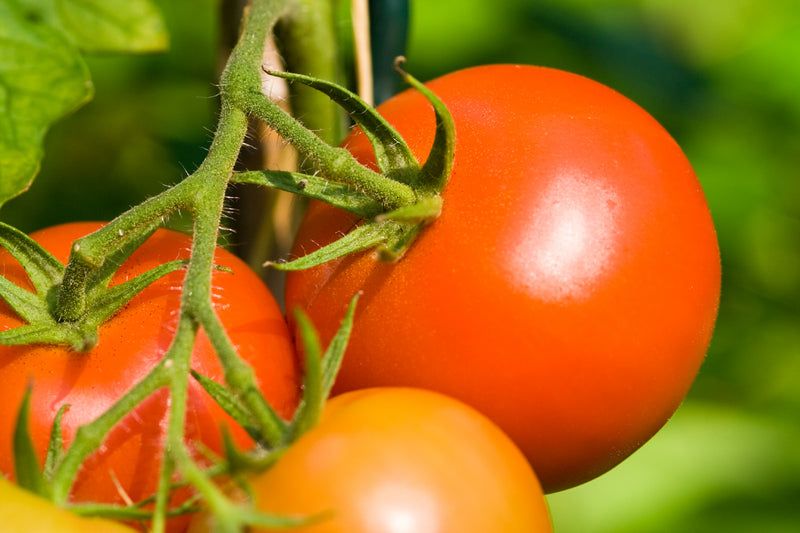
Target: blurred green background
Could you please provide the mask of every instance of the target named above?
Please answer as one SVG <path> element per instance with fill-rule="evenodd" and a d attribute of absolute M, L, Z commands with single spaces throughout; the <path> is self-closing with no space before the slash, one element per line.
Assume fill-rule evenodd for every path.
<path fill-rule="evenodd" d="M 469 65 L 494 62 L 514 62 L 547 65 L 587 75 L 610 86 L 642 105 L 664 124 L 683 147 L 703 183 L 718 231 L 724 278 L 718 326 L 706 362 L 688 399 L 662 432 L 618 468 L 591 483 L 549 497 L 557 533 L 756 532 L 792 532 L 800 530 L 800 173 L 800 1 L 793 0 L 493 0 L 419 0 L 413 2 L 407 66 L 423 80 Z M 109 219 L 197 168 L 211 139 L 216 114 L 215 83 L 220 61 L 219 0 L 159 0 L 172 36 L 169 53 L 149 56 L 89 58 L 98 93 L 92 102 L 56 126 L 48 137 L 43 169 L 30 191 L 3 207 L 0 218 L 25 230 L 77 219 Z"/>

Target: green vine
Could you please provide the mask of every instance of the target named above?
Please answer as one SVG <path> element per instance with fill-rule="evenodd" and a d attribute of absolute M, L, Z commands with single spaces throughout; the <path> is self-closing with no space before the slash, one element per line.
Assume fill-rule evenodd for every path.
<path fill-rule="evenodd" d="M 354 308 L 350 308 L 342 328 L 324 355 L 311 325 L 301 315 L 298 319 L 307 354 L 304 396 L 293 420 L 288 423 L 275 413 L 259 391 L 251 368 L 241 359 L 213 308 L 211 294 L 214 254 L 228 186 L 232 183 L 255 183 L 323 200 L 362 216 L 366 222 L 347 237 L 305 259 L 275 267 L 302 268 L 361 249 L 378 246 L 386 257 L 395 258 L 403 253 L 423 227 L 438 215 L 442 205 L 439 195 L 449 175 L 453 149 L 453 125 L 445 107 L 429 92 L 437 119 L 437 138 L 428 161 L 420 166 L 398 134 L 355 94 L 320 78 L 282 73 L 262 64 L 265 47 L 277 24 L 284 35 L 294 35 L 289 63 L 320 72 L 335 61 L 319 57 L 319 50 L 332 50 L 332 32 L 312 30 L 314 22 L 331 15 L 313 10 L 319 2 L 308 0 L 253 0 L 245 12 L 239 39 L 220 77 L 220 118 L 207 156 L 198 169 L 178 184 L 115 218 L 100 229 L 74 242 L 67 264 L 62 266 L 22 233 L 8 227 L 0 228 L 0 244 L 33 267 L 27 268 L 38 294 L 27 293 L 0 277 L 0 296 L 30 324 L 0 333 L 0 345 L 39 342 L 67 344 L 82 352 L 95 346 L 99 325 L 150 282 L 177 268 L 186 268 L 177 328 L 168 351 L 154 369 L 100 417 L 79 429 L 69 447 L 62 454 L 60 441 L 53 442 L 45 475 L 46 487 L 29 475 L 29 486 L 66 507 L 74 478 L 87 457 L 100 446 L 111 428 L 156 390 L 167 386 L 171 397 L 164 459 L 152 515 L 152 532 L 161 533 L 172 511 L 168 506 L 175 470 L 197 488 L 223 531 L 237 531 L 246 523 L 289 525 L 295 522 L 241 510 L 241 506 L 230 501 L 211 480 L 212 471 L 204 471 L 194 462 L 184 444 L 184 424 L 192 349 L 200 328 L 207 334 L 223 368 L 228 389 L 214 392 L 207 382 L 207 389 L 241 416 L 264 450 L 278 453 L 317 421 L 343 353 Z M 346 149 L 335 147 L 311 129 L 316 125 L 303 124 L 262 93 L 262 76 L 285 76 L 310 109 L 319 97 L 338 103 L 366 132 L 375 147 L 379 172 L 362 165 Z M 193 238 L 189 262 L 171 263 L 145 274 L 121 288 L 107 287 L 116 267 L 167 218 L 177 211 L 188 212 L 193 218 Z M 252 119 L 260 120 L 298 148 L 320 175 L 269 171 L 233 172 Z M 227 460 L 229 468 L 236 462 L 266 464 L 275 459 L 247 459 L 231 447 Z M 141 518 L 143 510 L 137 507 L 126 512 L 112 511 L 128 518 Z M 417 81 L 402 72 L 408 82 L 425 92 Z M 21 438 L 18 450 L 29 448 Z M 321 116 L 327 125 L 336 122 Z"/>

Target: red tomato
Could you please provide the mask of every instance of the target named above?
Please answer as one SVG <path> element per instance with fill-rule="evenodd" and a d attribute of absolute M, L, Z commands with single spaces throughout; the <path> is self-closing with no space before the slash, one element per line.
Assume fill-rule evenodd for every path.
<path fill-rule="evenodd" d="M 474 533 L 550 533 L 552 529 L 549 513 L 540 485 L 523 455 L 497 427 L 473 409 L 449 397 L 418 389 L 388 388 L 357 391 L 336 397 L 329 402 L 320 423 L 293 444 L 272 468 L 251 480 L 257 509 L 278 515 L 309 516 L 322 514 L 325 518 L 313 525 L 290 530 L 305 533 L 426 533 L 441 532 Z M 209 517 L 197 517 L 189 532 L 213 531 Z M 252 533 L 277 530 L 253 528 Z"/>
<path fill-rule="evenodd" d="M 32 380 L 31 433 L 43 460 L 54 415 L 63 404 L 71 405 L 63 418 L 64 439 L 71 441 L 78 426 L 94 419 L 151 370 L 168 348 L 175 329 L 180 301 L 180 289 L 185 270 L 165 276 L 140 293 L 99 329 L 99 344 L 88 353 L 76 353 L 62 346 L 0 346 L 0 405 L 0 471 L 12 475 L 11 437 L 17 412 L 28 380 Z M 287 325 L 276 302 L 262 281 L 241 261 L 225 250 L 218 249 L 214 263 L 230 268 L 233 272 L 216 271 L 213 275 L 213 295 L 215 308 L 242 357 L 254 368 L 262 391 L 278 413 L 289 419 L 299 399 L 299 371 Z M 102 448 L 90 456 L 79 473 L 71 495 L 72 500 L 122 503 L 121 490 L 135 502 L 152 495 L 156 488 L 167 418 L 168 391 L 162 388 L 113 428 Z M 251 440 L 194 380 L 190 381 L 185 439 L 201 452 L 204 447 L 222 453 L 220 425 L 226 425 L 241 446 L 253 445 Z M 189 256 L 190 237 L 161 228 L 120 267 L 111 284 L 122 282 L 161 263 Z M 99 223 L 70 223 L 35 232 L 31 236 L 62 261 L 67 259 L 72 241 L 100 227 Z M 193 369 L 223 383 L 223 371 L 207 338 L 200 332 L 192 357 Z M 2 250 L 0 272 L 20 285 L 29 285 L 21 266 Z M 10 328 L 21 322 L 4 303 L 0 307 L 0 328 Z"/>
<path fill-rule="evenodd" d="M 700 184 L 679 146 L 651 116 L 624 96 L 592 80 L 558 70 L 530 66 L 494 65 L 457 71 L 427 84 L 451 110 L 456 126 L 455 161 L 451 179 L 443 194 L 443 211 L 397 264 L 381 264 L 372 253 L 363 253 L 287 276 L 286 308 L 303 307 L 326 339 L 332 336 L 353 294 L 363 290 L 349 347 L 334 392 L 377 386 L 415 386 L 441 391 L 478 408 L 508 433 L 528 457 L 548 493 L 580 484 L 610 469 L 648 440 L 669 418 L 689 390 L 709 344 L 717 312 L 720 284 L 720 263 L 715 231 Z M 408 90 L 377 108 L 402 134 L 419 159 L 426 157 L 434 135 L 432 108 L 419 93 Z M 301 224 L 292 253 L 297 257 L 348 232 L 358 221 L 352 216 L 319 203 L 311 205 Z M 360 130 L 354 130 L 343 143 L 362 163 L 374 165 L 370 143 Z"/>

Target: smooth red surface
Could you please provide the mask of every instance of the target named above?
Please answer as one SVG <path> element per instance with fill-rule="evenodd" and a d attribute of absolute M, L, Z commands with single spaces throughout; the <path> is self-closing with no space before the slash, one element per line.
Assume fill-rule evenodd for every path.
<path fill-rule="evenodd" d="M 100 328 L 98 346 L 86 353 L 77 353 L 62 347 L 38 345 L 0 348 L 0 470 L 7 475 L 13 475 L 11 437 L 17 413 L 27 382 L 33 383 L 30 431 L 43 461 L 53 418 L 63 404 L 71 405 L 63 418 L 63 434 L 67 443 L 71 441 L 78 426 L 97 417 L 151 370 L 168 348 L 174 332 L 180 301 L 180 290 L 184 269 L 161 278 L 130 301 L 120 312 Z M 278 413 L 289 419 L 299 399 L 299 371 L 288 328 L 276 302 L 264 284 L 240 259 L 219 248 L 214 263 L 230 268 L 234 273 L 216 271 L 213 275 L 213 304 L 241 356 L 254 368 L 261 389 Z M 89 457 L 79 474 L 70 497 L 75 501 L 123 503 L 121 490 L 134 502 L 150 496 L 156 490 L 167 421 L 168 390 L 162 388 L 124 419 L 111 432 L 102 448 Z M 191 378 L 186 423 L 186 439 L 199 453 L 205 448 L 222 453 L 220 425 L 224 423 L 241 446 L 252 446 L 252 441 Z M 189 257 L 190 237 L 164 229 L 157 231 L 119 270 L 111 284 L 119 283 L 164 262 Z M 98 223 L 73 223 L 49 228 L 31 235 L 60 260 L 66 261 L 72 241 L 100 227 Z M 222 371 L 212 347 L 201 330 L 192 357 L 192 368 L 224 384 Z M 2 250 L 0 273 L 22 285 L 28 282 L 19 264 Z M 7 328 L 21 323 L 4 303 L 0 303 L 0 327 Z"/>
<path fill-rule="evenodd" d="M 552 533 L 548 509 L 537 479 L 521 453 L 499 429 L 476 411 L 448 397 L 427 391 L 411 389 L 373 389 L 354 392 L 334 398 L 327 406 L 320 424 L 301 437 L 271 469 L 251 480 L 257 509 L 284 516 L 321 516 L 319 523 L 291 530 L 304 533 L 488 533 Z M 198 518 L 190 532 L 209 531 L 207 519 Z M 253 533 L 278 530 L 263 528 L 252 528 Z"/>
<path fill-rule="evenodd" d="M 428 83 L 454 115 L 457 139 L 453 175 L 443 194 L 443 212 L 397 264 L 382 264 L 367 252 L 288 276 L 286 294 L 287 309 L 303 307 L 326 340 L 333 335 L 353 294 L 362 290 L 352 337 L 334 392 L 375 386 L 418 386 L 447 393 L 481 410 L 510 435 L 528 457 L 547 492 L 568 488 L 593 478 L 616 465 L 646 441 L 666 422 L 689 390 L 709 344 L 717 312 L 720 283 L 720 263 L 715 231 L 700 184 L 679 146 L 651 116 L 627 98 L 594 81 L 562 71 L 532 66 L 495 65 L 458 71 Z M 425 159 L 433 138 L 433 111 L 419 94 L 409 90 L 379 106 L 379 111 L 397 128 L 420 160 Z M 351 229 L 357 220 L 333 208 L 314 203 L 302 222 L 292 254 L 301 256 Z M 374 164 L 368 139 L 357 130 L 343 142 L 362 162 Z"/>

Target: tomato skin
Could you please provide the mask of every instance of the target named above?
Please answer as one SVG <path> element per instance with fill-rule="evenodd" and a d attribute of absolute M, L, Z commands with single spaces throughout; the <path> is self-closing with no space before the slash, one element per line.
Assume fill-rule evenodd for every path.
<path fill-rule="evenodd" d="M 17 486 L 0 476 L 0 522 L 4 533 L 105 533 L 133 533 L 134 530 L 113 521 L 96 518 L 81 517 L 64 509 L 60 509 L 44 499 Z"/>
<path fill-rule="evenodd" d="M 98 345 L 87 353 L 77 353 L 63 347 L 45 345 L 0 347 L 0 405 L 0 471 L 13 475 L 11 439 L 17 411 L 27 383 L 32 380 L 31 433 L 43 461 L 53 418 L 62 405 L 71 404 L 62 421 L 65 441 L 70 442 L 78 426 L 94 419 L 151 370 L 167 349 L 174 333 L 180 302 L 180 288 L 185 270 L 167 275 L 145 289 L 100 328 Z M 276 302 L 264 284 L 240 259 L 219 248 L 214 263 L 232 269 L 234 273 L 214 271 L 212 292 L 215 308 L 242 357 L 253 367 L 264 394 L 281 416 L 289 419 L 299 399 L 299 370 L 288 327 Z M 76 479 L 70 496 L 73 501 L 123 503 L 114 479 L 134 502 L 149 496 L 155 491 L 167 419 L 167 389 L 159 390 L 113 428 L 101 449 L 88 457 Z M 220 425 L 226 425 L 240 446 L 251 446 L 252 441 L 191 378 L 186 423 L 186 440 L 222 453 Z M 112 281 L 114 285 L 166 261 L 188 257 L 191 242 L 189 236 L 160 228 L 120 269 Z M 66 260 L 72 241 L 100 227 L 97 222 L 58 225 L 30 235 L 60 260 Z M 192 357 L 192 368 L 222 383 L 224 375 L 209 342 L 201 330 Z M 7 278 L 24 286 L 29 284 L 20 265 L 2 250 L 0 270 Z M 0 306 L 0 327 L 9 328 L 21 323 L 14 313 L 4 304 Z M 175 519 L 174 530 L 184 527 L 188 519 Z"/>
<path fill-rule="evenodd" d="M 250 480 L 258 510 L 287 515 L 309 516 L 321 513 L 327 518 L 311 525 L 291 530 L 300 533 L 384 533 L 404 531 L 419 533 L 483 533 L 491 531 L 535 533 L 552 531 L 549 513 L 540 485 L 523 455 L 497 427 L 473 409 L 449 397 L 421 389 L 387 388 L 355 391 L 330 400 L 319 424 L 294 443 L 271 469 Z M 188 531 L 195 533 L 212 530 L 207 518 L 197 518 Z M 253 528 L 253 533 L 273 530 Z"/>
<path fill-rule="evenodd" d="M 479 409 L 509 434 L 530 460 L 547 493 L 568 488 L 600 475 L 632 453 L 661 427 L 685 397 L 704 358 L 716 318 L 720 284 L 720 260 L 714 227 L 699 181 L 678 145 L 650 115 L 625 97 L 594 81 L 558 70 L 531 66 L 497 65 L 465 69 L 427 83 L 451 110 L 457 131 L 453 173 L 443 195 L 443 211 L 397 264 L 382 264 L 368 252 L 288 275 L 285 308 L 303 307 L 326 340 L 332 336 L 353 294 L 362 291 L 350 343 L 333 393 L 374 386 L 416 386 L 441 391 Z M 401 134 L 421 161 L 426 157 L 434 135 L 432 109 L 419 94 L 408 90 L 377 108 Z M 334 208 L 314 202 L 301 223 L 292 254 L 302 256 L 350 230 L 358 220 Z M 358 129 L 342 143 L 361 161 L 374 166 L 371 146 Z"/>

